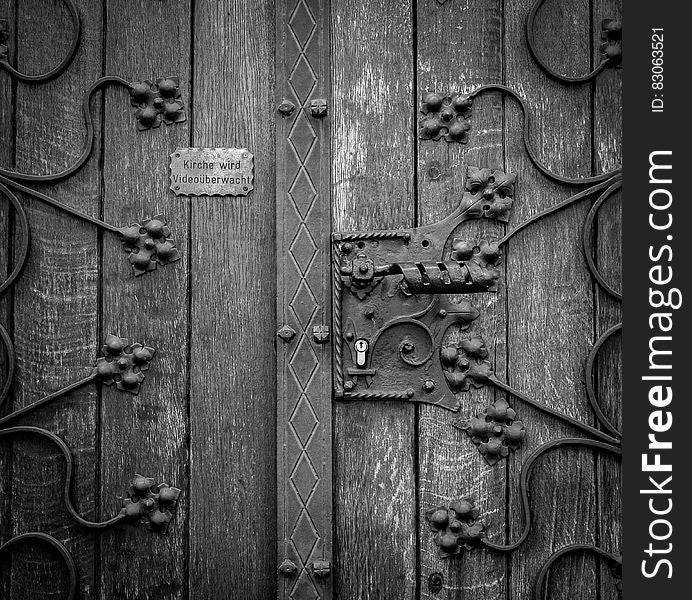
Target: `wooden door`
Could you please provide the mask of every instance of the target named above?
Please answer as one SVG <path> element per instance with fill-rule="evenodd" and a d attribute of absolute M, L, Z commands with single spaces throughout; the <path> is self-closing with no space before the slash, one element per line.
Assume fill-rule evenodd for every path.
<path fill-rule="evenodd" d="M 0 419 L 0 596 L 15 600 L 66 597 L 116 599 L 523 599 L 546 589 L 549 598 L 616 598 L 620 545 L 620 353 L 616 327 L 620 320 L 620 74 L 612 48 L 620 42 L 601 21 L 620 18 L 618 1 L 446 0 L 182 0 L 148 1 L 0 0 L 0 121 L 2 128 L 0 151 L 0 263 L 9 282 L 0 295 L 6 397 Z M 484 339 L 496 381 L 467 391 L 444 388 L 459 403 L 458 412 L 417 400 L 347 397 L 338 368 L 351 344 L 334 309 L 351 280 L 338 270 L 344 232 L 396 232 L 433 225 L 456 211 L 469 192 L 469 166 L 516 174 L 507 221 L 485 214 L 453 229 L 476 242 L 505 238 L 496 291 L 453 295 L 478 309 L 473 330 Z M 169 186 L 170 154 L 185 148 L 246 148 L 254 155 L 254 189 L 245 196 L 178 196 Z M 504 396 L 525 428 L 521 444 L 492 465 L 462 425 Z M 465 97 L 490 84 L 508 88 L 476 94 L 458 139 L 426 135 L 425 94 Z M 442 552 L 433 514 L 472 498 L 481 538 L 458 552 Z M 138 81 L 164 100 L 150 122 L 136 99 Z M 115 380 L 97 369 L 114 356 L 137 381 Z M 516 226 L 586 189 L 592 190 L 515 234 Z M 139 243 L 148 235 L 167 250 L 142 264 Z M 454 331 L 438 341 L 428 365 L 464 337 Z M 530 494 L 530 531 L 515 550 L 527 523 L 521 499 L 524 489 Z M 533 157 L 523 142 L 527 120 L 512 92 L 524 99 L 531 121 L 527 134 Z M 542 446 L 565 437 L 592 440 L 592 445 Z M 530 52 L 525 23 L 534 10 L 535 52 Z M 64 70 L 36 81 L 21 75 L 49 73 L 66 56 Z M 542 450 L 526 482 L 521 471 Z M 597 398 L 606 418 L 594 413 L 588 398 Z M 73 59 L 71 49 L 77 22 L 82 28 Z M 74 467 L 66 502 L 66 462 Z M 83 101 L 89 109 L 92 127 L 85 127 Z M 435 260 L 450 260 L 446 245 Z M 563 81 L 587 73 L 584 83 Z"/>

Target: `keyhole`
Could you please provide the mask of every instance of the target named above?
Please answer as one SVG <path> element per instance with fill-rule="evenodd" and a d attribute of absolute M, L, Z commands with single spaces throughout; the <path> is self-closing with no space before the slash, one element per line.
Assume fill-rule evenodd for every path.
<path fill-rule="evenodd" d="M 366 361 L 367 352 L 369 345 L 368 341 L 364 339 L 359 339 L 354 343 L 354 347 L 356 351 L 356 365 L 359 367 L 365 367 Z"/>

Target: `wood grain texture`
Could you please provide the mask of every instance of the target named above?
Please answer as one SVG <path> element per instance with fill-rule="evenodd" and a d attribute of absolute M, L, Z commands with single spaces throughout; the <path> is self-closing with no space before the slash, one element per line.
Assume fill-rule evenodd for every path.
<path fill-rule="evenodd" d="M 2 76 L 0 80 L 0 162 L 3 166 L 12 167 L 14 162 L 14 125 L 16 92 L 10 77 Z M 0 544 L 4 543 L 11 535 L 11 441 L 4 440 L 0 445 Z M 12 253 L 11 248 L 13 244 L 11 229 L 14 217 L 14 213 L 7 199 L 0 197 L 0 273 L 3 279 L 7 276 L 11 268 Z M 14 2 L 10 0 L 0 0 L 0 17 L 7 21 L 9 38 L 15 39 L 15 21 Z M 0 300 L 0 323 L 9 330 L 12 319 L 12 293 L 8 290 Z M 9 578 L 11 566 L 11 556 L 7 556 L 0 565 L 0 596 L 9 597 Z M 7 374 L 7 352 L 0 346 L 0 375 L 2 379 L 0 386 L 4 385 Z M 11 410 L 12 398 L 10 394 L 0 409 L 0 415 L 4 416 Z M 10 64 L 15 64 L 15 52 L 11 45 L 9 55 Z"/>
<path fill-rule="evenodd" d="M 195 3 L 194 86 L 195 117 L 192 138 L 194 146 L 247 147 L 255 156 L 255 189 L 248 197 L 193 198 L 191 280 L 192 306 L 191 353 L 191 506 L 196 507 L 190 514 L 190 594 L 192 598 L 265 599 L 275 595 L 276 535 L 276 366 L 275 277 L 274 30 L 274 3 L 268 0 L 257 2 L 199 0 Z"/>
<path fill-rule="evenodd" d="M 488 387 L 460 394 L 461 408 L 456 414 L 432 406 L 420 405 L 419 440 L 419 514 L 420 545 L 421 551 L 420 588 L 421 598 L 463 599 L 468 597 L 490 599 L 505 598 L 506 576 L 506 559 L 501 555 L 484 551 L 463 552 L 463 556 L 441 560 L 424 517 L 425 512 L 466 496 L 474 497 L 488 528 L 502 539 L 506 517 L 506 461 L 492 467 L 488 465 L 466 434 L 451 425 L 455 419 L 474 415 L 495 400 L 494 388 Z M 468 93 L 486 83 L 502 83 L 502 2 L 488 0 L 460 5 L 452 2 L 441 6 L 434 0 L 418 2 L 417 39 L 418 83 L 417 104 L 425 91 L 436 91 L 445 95 L 454 92 Z M 472 128 L 468 145 L 418 140 L 418 213 L 421 226 L 442 219 L 457 206 L 463 193 L 467 165 L 504 169 L 503 142 L 503 105 L 499 95 L 492 95 L 475 104 L 471 120 Z M 505 291 L 495 294 L 475 294 L 468 297 L 482 313 L 474 327 L 484 338 L 493 355 L 492 362 L 499 376 L 505 378 L 506 334 L 506 305 Z M 484 239 L 497 239 L 505 229 L 499 222 L 480 220 L 466 223 L 457 232 L 474 243 Z M 436 595 L 429 591 L 427 583 L 430 573 L 441 572 L 445 581 L 445 591 Z"/>
<path fill-rule="evenodd" d="M 103 388 L 101 411 L 102 466 L 101 473 L 101 515 L 104 519 L 117 513 L 132 478 L 137 472 L 183 489 L 175 520 L 165 536 L 129 526 L 102 534 L 100 598 L 169 600 L 186 597 L 186 518 L 189 502 L 186 465 L 188 459 L 187 438 L 188 252 L 189 201 L 174 196 L 169 189 L 169 155 L 176 147 L 189 145 L 189 122 L 138 132 L 127 90 L 113 87 L 106 94 L 104 133 L 104 219 L 117 225 L 128 224 L 158 214 L 164 214 L 183 259 L 136 278 L 118 238 L 110 235 L 103 237 L 102 337 L 111 332 L 129 340 L 154 347 L 157 351 L 138 396 Z M 107 0 L 106 71 L 132 82 L 172 75 L 180 77 L 181 93 L 188 112 L 190 108 L 190 2 L 186 0 L 140 3 L 123 0 Z"/>
<path fill-rule="evenodd" d="M 14 290 L 14 337 L 18 363 L 14 401 L 16 409 L 89 374 L 93 364 L 98 334 L 98 234 L 95 228 L 23 196 L 21 200 L 27 209 L 32 235 L 29 263 Z M 101 72 L 101 5 L 86 1 L 79 3 L 84 26 L 81 48 L 69 70 L 62 77 L 41 86 L 17 84 L 16 137 L 16 168 L 21 171 L 39 173 L 57 172 L 76 160 L 83 146 L 84 132 L 81 99 L 85 89 Z M 52 444 L 29 437 L 14 443 L 12 483 L 12 534 L 40 530 L 63 540 L 76 559 L 80 576 L 80 587 L 83 598 L 93 598 L 95 571 L 95 536 L 76 526 L 64 508 L 61 492 L 66 470 L 62 456 Z M 88 519 L 95 518 L 98 492 L 94 484 L 98 459 L 96 429 L 97 390 L 91 385 L 22 420 L 22 423 L 46 428 L 62 437 L 72 450 L 76 466 L 73 496 L 79 512 Z M 62 2 L 38 0 L 19 3 L 17 27 L 17 64 L 21 70 L 36 74 L 53 68 L 70 46 L 70 21 Z M 13 600 L 51 598 L 65 591 L 67 579 L 61 560 L 40 546 L 29 545 L 13 554 L 9 597 Z M 100 181 L 97 161 L 93 161 L 71 180 L 46 190 L 51 196 L 85 212 L 98 215 L 100 203 Z M 98 116 L 100 100 L 93 102 Z"/>
<path fill-rule="evenodd" d="M 593 337 L 593 291 L 580 249 L 581 226 L 589 206 L 582 202 L 534 225 L 512 240 L 507 249 L 508 345 L 508 383 L 541 402 L 585 422 L 594 422 L 585 397 L 583 366 Z M 539 157 L 554 171 L 571 176 L 589 176 L 591 169 L 591 112 L 589 86 L 566 86 L 549 80 L 528 53 L 523 24 L 533 0 L 505 3 L 506 63 L 507 84 L 525 98 L 533 114 L 532 141 Z M 533 524 L 529 538 L 510 558 L 512 598 L 523 599 L 531 595 L 538 570 L 552 552 L 571 543 L 595 541 L 596 517 L 594 462 L 590 452 L 571 448 L 552 452 L 536 465 L 530 484 Z M 591 52 L 589 2 L 576 2 L 550 1 L 539 12 L 536 24 L 540 53 L 552 67 L 569 76 L 589 72 Z M 521 197 L 514 203 L 513 225 L 570 195 L 575 188 L 554 185 L 533 168 L 519 140 L 524 121 L 515 103 L 506 101 L 507 166 L 521 176 Z M 514 404 L 526 425 L 528 439 L 510 461 L 510 541 L 518 537 L 522 524 L 517 485 L 521 465 L 532 451 L 545 441 L 578 433 L 554 419 L 546 417 L 515 399 Z M 549 596 L 554 599 L 595 598 L 598 586 L 592 557 L 565 558 L 553 569 L 549 583 Z"/>
<path fill-rule="evenodd" d="M 622 164 L 622 70 L 608 69 L 596 79 L 594 91 L 594 172 L 608 171 Z M 598 521 L 598 544 L 609 552 L 622 553 L 622 501 L 621 462 L 603 453 L 597 461 Z M 602 205 L 594 231 L 597 264 L 614 289 L 622 290 L 622 191 Z M 618 428 L 622 428 L 622 366 L 621 339 L 619 335 L 606 344 L 599 355 L 597 392 L 606 414 Z M 622 321 L 621 303 L 596 288 L 595 338 L 612 326 Z M 595 40 L 600 40 L 602 20 L 608 18 L 621 19 L 623 3 L 619 0 L 602 0 L 593 6 L 592 32 Z M 607 566 L 601 564 L 600 599 L 605 600 L 617 600 L 618 594 Z M 602 58 L 596 48 L 594 58 L 594 64 Z"/>
<path fill-rule="evenodd" d="M 414 225 L 414 114 L 413 101 L 412 6 L 410 1 L 392 3 L 386 0 L 342 0 L 332 5 L 332 92 L 333 96 L 332 145 L 333 224 L 336 231 L 389 228 Z M 335 598 L 346 600 L 407 600 L 415 597 L 417 518 L 415 485 L 416 441 L 415 407 L 409 404 L 390 402 L 336 403 L 334 410 L 335 557 Z"/>

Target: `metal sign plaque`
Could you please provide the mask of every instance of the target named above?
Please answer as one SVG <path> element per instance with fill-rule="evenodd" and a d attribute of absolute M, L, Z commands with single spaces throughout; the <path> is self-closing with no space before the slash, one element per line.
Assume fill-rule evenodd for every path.
<path fill-rule="evenodd" d="M 246 148 L 178 148 L 171 156 L 170 173 L 171 189 L 176 195 L 243 196 L 247 195 L 253 188 L 254 172 L 254 156 Z"/>

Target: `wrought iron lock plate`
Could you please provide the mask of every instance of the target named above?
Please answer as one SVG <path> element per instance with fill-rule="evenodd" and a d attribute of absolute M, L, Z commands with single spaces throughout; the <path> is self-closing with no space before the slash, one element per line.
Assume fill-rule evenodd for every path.
<path fill-rule="evenodd" d="M 335 233 L 333 237 L 335 396 L 343 400 L 404 400 L 433 404 L 456 412 L 460 403 L 450 389 L 483 385 L 491 369 L 484 346 L 475 342 L 474 322 L 480 312 L 467 300 L 454 299 L 450 294 L 496 291 L 502 254 L 497 243 L 482 240 L 466 239 L 459 227 L 466 221 L 483 217 L 506 221 L 511 206 L 517 176 L 497 170 L 469 167 L 465 192 L 457 209 L 443 221 L 423 227 L 390 231 Z M 463 337 L 458 354 L 454 385 L 449 385 L 441 348 L 446 333 L 453 325 L 461 329 Z"/>

